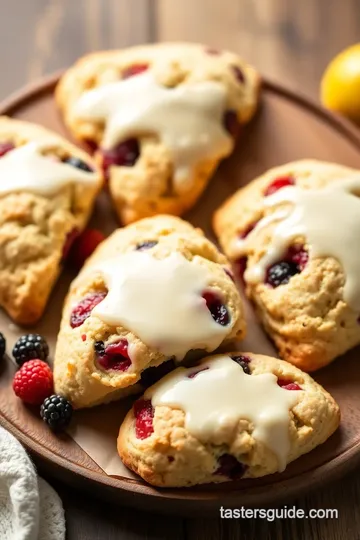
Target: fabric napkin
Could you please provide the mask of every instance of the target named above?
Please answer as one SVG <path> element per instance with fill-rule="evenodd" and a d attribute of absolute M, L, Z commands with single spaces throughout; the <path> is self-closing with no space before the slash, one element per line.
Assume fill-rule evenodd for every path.
<path fill-rule="evenodd" d="M 30 459 L 21 445 L 10 433 L 0 427 L 0 540 L 65 540 L 65 522 L 62 502 L 54 490 L 42 479 L 37 476 L 35 469 Z"/>

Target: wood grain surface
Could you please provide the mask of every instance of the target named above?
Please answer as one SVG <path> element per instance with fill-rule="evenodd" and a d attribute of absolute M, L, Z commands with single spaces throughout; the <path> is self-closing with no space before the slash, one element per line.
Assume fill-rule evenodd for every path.
<path fill-rule="evenodd" d="M 42 75 L 66 66 L 83 53 L 99 49 L 119 47 L 156 40 L 192 40 L 205 42 L 215 46 L 231 48 L 243 54 L 265 74 L 287 86 L 317 99 L 319 81 L 322 71 L 332 56 L 342 48 L 356 41 L 360 35 L 360 4 L 357 0 L 234 0 L 0 0 L 1 11 L 0 26 L 0 63 L 1 71 L 0 98 Z M 270 523 L 258 520 L 236 521 L 207 519 L 189 520 L 145 514 L 138 511 L 112 507 L 91 498 L 90 490 L 86 495 L 73 492 L 60 484 L 56 484 L 66 509 L 69 540 L 104 540 L 149 538 L 153 539 L 236 540 L 270 539 L 289 540 L 358 540 L 360 536 L 360 516 L 355 510 L 360 502 L 360 473 L 357 472 L 326 489 L 290 503 L 300 508 L 337 508 L 339 512 L 338 520 L 280 520 Z"/>

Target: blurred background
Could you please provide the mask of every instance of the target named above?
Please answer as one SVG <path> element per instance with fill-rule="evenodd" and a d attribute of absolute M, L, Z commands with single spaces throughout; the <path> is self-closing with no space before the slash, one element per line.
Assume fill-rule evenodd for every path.
<path fill-rule="evenodd" d="M 320 78 L 327 64 L 335 54 L 360 38 L 360 0 L 5 0 L 0 0 L 1 9 L 0 28 L 0 63 L 2 70 L 0 90 L 0 98 L 44 74 L 49 73 L 69 65 L 79 56 L 87 52 L 105 48 L 117 48 L 150 41 L 183 40 L 203 42 L 213 46 L 233 49 L 255 65 L 266 76 L 306 95 L 318 98 Z"/>

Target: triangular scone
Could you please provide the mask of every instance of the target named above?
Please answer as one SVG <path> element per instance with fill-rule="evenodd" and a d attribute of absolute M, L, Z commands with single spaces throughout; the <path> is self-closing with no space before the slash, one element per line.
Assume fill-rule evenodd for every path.
<path fill-rule="evenodd" d="M 33 324 L 41 317 L 53 286 L 61 270 L 61 264 L 71 239 L 84 228 L 91 212 L 95 198 L 102 185 L 101 173 L 93 161 L 88 155 L 53 132 L 37 125 L 0 116 L 0 306 L 4 308 L 14 321 L 20 324 Z"/>
<path fill-rule="evenodd" d="M 174 360 L 180 362 L 190 350 L 213 351 L 221 344 L 244 337 L 245 323 L 241 300 L 228 268 L 228 261 L 201 232 L 182 220 L 171 216 L 158 216 L 142 220 L 126 228 L 117 230 L 99 246 L 71 286 L 64 308 L 62 321 L 55 354 L 54 375 L 56 392 L 67 397 L 76 408 L 86 407 L 113 400 L 132 391 L 140 390 L 134 383 L 148 384 L 153 376 L 154 369 L 147 369 L 164 364 L 159 370 L 168 369 L 174 366 Z"/>
<path fill-rule="evenodd" d="M 358 245 L 360 234 L 360 171 L 337 164 L 311 160 L 302 160 L 271 169 L 236 193 L 218 209 L 214 217 L 214 228 L 225 253 L 238 268 L 246 288 L 246 293 L 254 303 L 266 330 L 274 341 L 282 357 L 306 371 L 319 369 L 360 342 L 360 258 L 358 254 Z"/>
<path fill-rule="evenodd" d="M 124 463 L 148 482 L 160 487 L 179 487 L 200 484 L 258 477 L 284 470 L 286 465 L 326 441 L 339 425 L 340 417 L 339 407 L 331 396 L 308 375 L 288 363 L 271 357 L 237 352 L 204 358 L 195 368 L 180 368 L 169 374 L 145 392 L 144 396 L 137 401 L 126 417 L 121 427 L 118 440 L 118 452 Z"/>
<path fill-rule="evenodd" d="M 260 80 L 255 70 L 235 54 L 227 51 L 217 51 L 198 44 L 178 43 L 162 43 L 135 47 L 118 51 L 97 52 L 80 59 L 62 78 L 57 88 L 56 98 L 65 122 L 75 137 L 88 142 L 96 149 L 95 155 L 108 174 L 110 191 L 120 220 L 126 224 L 142 218 L 162 213 L 180 215 L 193 206 L 205 188 L 221 159 L 230 154 L 242 125 L 250 120 L 257 108 Z"/>

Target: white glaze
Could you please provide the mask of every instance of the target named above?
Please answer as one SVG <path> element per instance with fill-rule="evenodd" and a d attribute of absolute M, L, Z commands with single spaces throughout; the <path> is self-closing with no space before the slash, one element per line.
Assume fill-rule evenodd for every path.
<path fill-rule="evenodd" d="M 189 261 L 177 252 L 164 259 L 156 259 L 146 252 L 136 251 L 116 256 L 88 270 L 92 272 L 97 271 L 101 272 L 109 292 L 105 299 L 94 308 L 92 313 L 106 323 L 115 326 L 122 325 L 141 339 L 144 343 L 166 355 L 182 359 L 189 350 L 199 348 L 211 351 L 218 347 L 231 328 L 231 323 L 227 326 L 222 326 L 214 321 L 201 295 L 209 286 L 212 277 L 206 266 Z"/>
<path fill-rule="evenodd" d="M 172 153 L 175 172 L 174 180 L 180 182 L 186 179 L 194 166 L 201 160 L 209 157 L 216 159 L 226 156 L 231 152 L 233 145 L 232 139 L 223 127 L 223 116 L 226 105 L 226 90 L 222 84 L 212 81 L 205 81 L 190 85 L 183 85 L 173 88 L 169 88 L 159 85 L 149 70 L 144 73 L 119 81 L 102 85 L 83 94 L 74 106 L 74 116 L 85 120 L 106 121 L 103 146 L 109 148 L 130 137 L 146 134 L 156 134 Z"/>
<path fill-rule="evenodd" d="M 274 213 L 263 218 L 255 227 L 244 240 L 239 240 L 233 245 L 232 256 L 237 257 L 246 255 L 254 238 L 260 230 L 272 222 L 279 222 L 272 231 L 271 244 L 264 256 L 255 264 L 249 267 L 245 273 L 245 280 L 250 283 L 257 283 L 264 280 L 267 267 L 280 260 L 288 248 L 297 237 L 304 237 L 309 247 L 309 254 L 310 258 L 333 257 L 339 261 L 345 273 L 345 282 L 343 296 L 346 303 L 356 311 L 360 311 L 360 259 L 357 248 L 360 235 L 360 176 L 351 178 L 341 179 L 321 189 L 304 189 L 294 186 L 285 187 L 272 195 L 264 199 L 264 207 L 276 209 Z M 288 205 L 279 209 L 277 207 L 284 204 Z"/>
<path fill-rule="evenodd" d="M 47 196 L 53 195 L 69 184 L 76 183 L 82 183 L 85 185 L 90 185 L 98 182 L 96 173 L 83 171 L 68 164 L 58 161 L 50 156 L 43 156 L 40 152 L 45 148 L 45 144 L 40 144 L 32 142 L 9 151 L 0 160 L 0 195 L 4 195 L 9 193 L 22 191 Z"/>
<path fill-rule="evenodd" d="M 205 443 L 222 444 L 232 442 L 240 419 L 248 419 L 254 426 L 253 437 L 274 452 L 278 460 L 278 471 L 285 469 L 290 448 L 289 433 L 289 411 L 297 402 L 302 391 L 289 391 L 278 386 L 276 376 L 270 373 L 255 375 L 246 375 L 240 365 L 225 355 L 216 355 L 210 360 L 201 364 L 198 368 L 210 367 L 192 378 L 187 376 L 197 369 L 179 368 L 165 377 L 145 392 L 145 399 L 151 399 L 153 406 L 165 405 L 182 409 L 185 413 L 186 429 L 194 436 Z"/>

